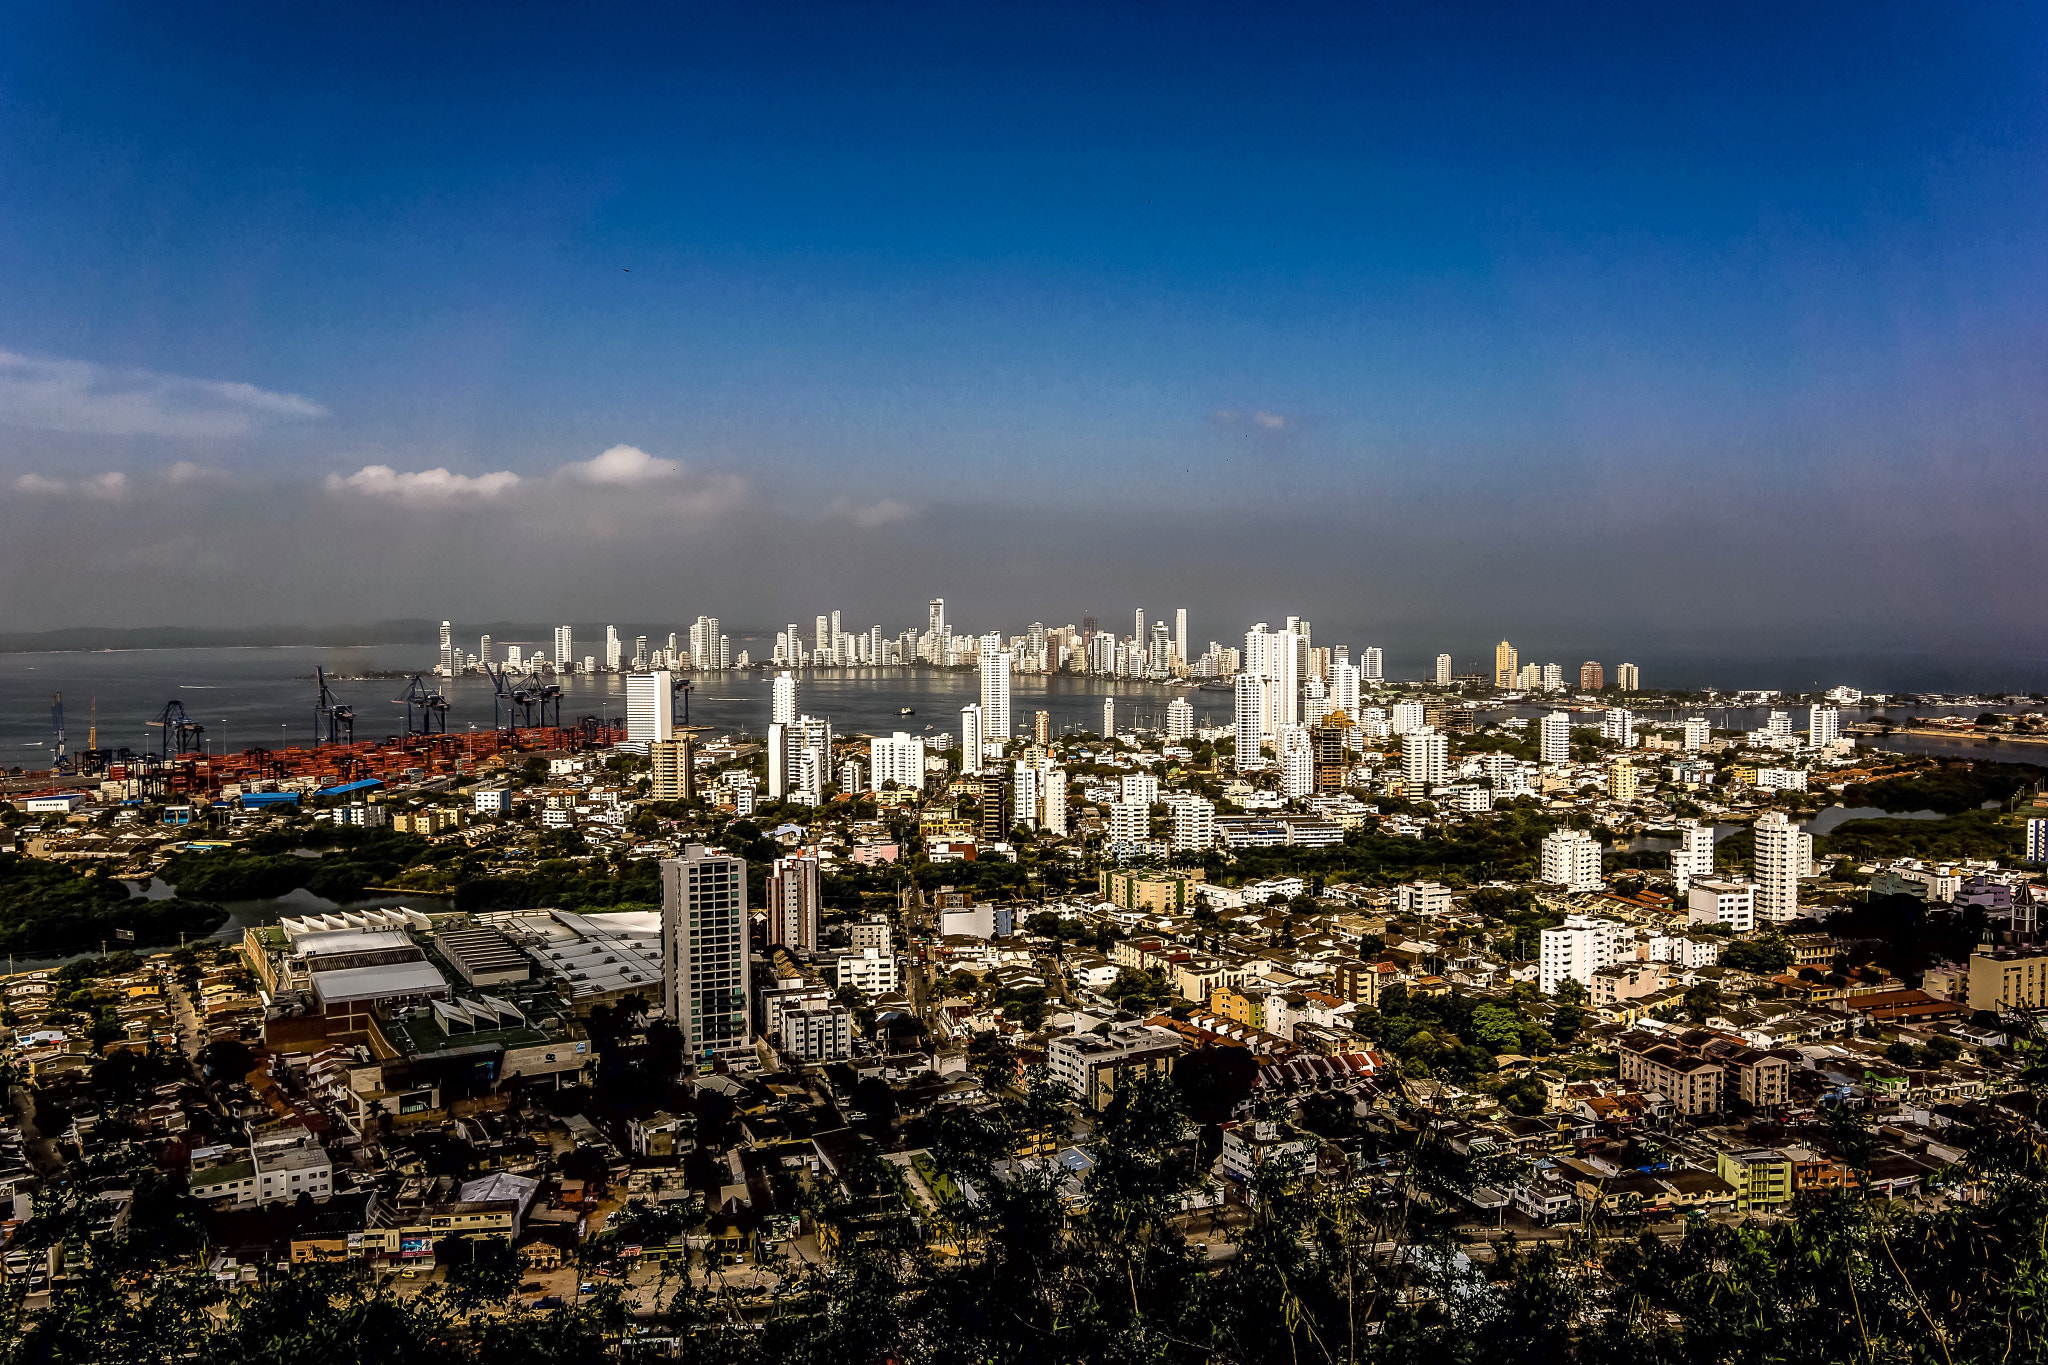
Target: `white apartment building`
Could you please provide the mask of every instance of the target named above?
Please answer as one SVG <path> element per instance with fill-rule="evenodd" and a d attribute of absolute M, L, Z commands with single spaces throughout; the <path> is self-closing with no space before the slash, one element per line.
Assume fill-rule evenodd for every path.
<path fill-rule="evenodd" d="M 800 683 L 793 671 L 783 670 L 772 680 L 771 705 L 771 724 L 792 724 L 800 713 Z"/>
<path fill-rule="evenodd" d="M 834 986 L 841 988 L 852 986 L 871 996 L 893 993 L 901 987 L 899 959 L 890 952 L 871 947 L 839 955 L 832 963 Z"/>
<path fill-rule="evenodd" d="M 1368 646 L 1362 652 L 1361 660 L 1363 680 L 1370 683 L 1378 683 L 1383 681 L 1383 652 L 1380 647 Z"/>
<path fill-rule="evenodd" d="M 961 709 L 962 774 L 974 774 L 980 772 L 982 756 L 981 706 L 977 703 L 971 703 Z"/>
<path fill-rule="evenodd" d="M 1711 738 L 1711 724 L 1703 717 L 1690 717 L 1683 722 L 1684 748 L 1689 751 L 1702 751 Z"/>
<path fill-rule="evenodd" d="M 1314 793 L 1314 758 L 1307 729 L 1293 725 L 1282 732 L 1279 742 L 1282 795 L 1291 800 L 1302 799 Z"/>
<path fill-rule="evenodd" d="M 811 1063 L 839 1061 L 851 1056 L 852 1030 L 852 1014 L 844 1005 L 833 1004 L 823 1008 L 784 1011 L 779 1018 L 779 1043 L 784 1054 L 801 1061 Z"/>
<path fill-rule="evenodd" d="M 1540 762 L 1545 766 L 1564 766 L 1570 762 L 1571 716 L 1567 711 L 1552 711 L 1545 714 L 1540 723 Z"/>
<path fill-rule="evenodd" d="M 981 708 L 982 740 L 1008 741 L 1012 734 L 1011 721 L 1011 676 L 1014 659 L 1010 651 L 998 647 L 995 636 L 983 638 L 980 654 Z"/>
<path fill-rule="evenodd" d="M 1672 870 L 1679 894 L 1685 894 L 1693 879 L 1712 875 L 1714 868 L 1714 833 L 1712 824 L 1690 819 L 1681 819 L 1675 823 L 1680 837 L 1679 847 L 1672 851 Z"/>
<path fill-rule="evenodd" d="M 1756 906 L 1758 917 L 1771 924 L 1783 924 L 1798 916 L 1798 881 L 1811 867 L 1812 837 L 1791 823 L 1782 812 L 1772 811 L 1760 817 L 1754 827 L 1755 854 L 1754 858 L 1755 880 L 1758 887 Z"/>
<path fill-rule="evenodd" d="M 1340 712 L 1355 722 L 1359 717 L 1361 680 L 1358 668 L 1347 660 L 1339 660 L 1331 666 L 1329 711 Z"/>
<path fill-rule="evenodd" d="M 1155 775 L 1147 773 L 1124 774 L 1120 781 L 1120 799 L 1129 802 L 1137 802 L 1149 805 L 1158 802 L 1160 798 L 1159 780 Z"/>
<path fill-rule="evenodd" d="M 1635 715 L 1626 708 L 1612 707 L 1605 712 L 1602 723 L 1602 740 L 1617 742 L 1625 749 L 1634 747 L 1638 738 L 1635 732 Z"/>
<path fill-rule="evenodd" d="M 1150 838 L 1150 806 L 1142 802 L 1116 801 L 1109 804 L 1109 836 L 1112 843 L 1141 842 Z"/>
<path fill-rule="evenodd" d="M 1261 747 L 1263 736 L 1264 685 L 1261 679 L 1248 673 L 1241 673 L 1235 682 L 1235 744 L 1234 767 L 1240 771 L 1257 769 L 1263 766 Z"/>
<path fill-rule="evenodd" d="M 1417 701 L 1404 701 L 1395 703 L 1390 712 L 1390 721 L 1393 734 L 1403 736 L 1422 729 L 1427 725 L 1427 711 L 1424 703 Z"/>
<path fill-rule="evenodd" d="M 1448 782 L 1449 737 L 1433 728 L 1424 727 L 1409 732 L 1403 737 L 1402 766 L 1404 787 L 1410 798 Z"/>
<path fill-rule="evenodd" d="M 1545 836 L 1540 850 L 1540 881 L 1565 887 L 1572 892 L 1598 891 L 1603 885 L 1601 869 L 1602 846 L 1591 834 L 1580 830 L 1558 829 Z"/>
<path fill-rule="evenodd" d="M 1190 739 L 1194 732 L 1194 713 L 1191 703 L 1184 697 L 1176 697 L 1168 704 L 1166 733 L 1169 739 Z"/>
<path fill-rule="evenodd" d="M 1632 932 L 1628 926 L 1618 921 L 1573 914 L 1560 926 L 1543 929 L 1540 934 L 1539 985 L 1544 994 L 1553 994 L 1562 981 L 1571 978 L 1590 989 L 1594 973 L 1614 962 L 1621 946 Z"/>
<path fill-rule="evenodd" d="M 1035 828 L 1039 825 L 1041 807 L 1038 770 L 1026 761 L 1019 760 L 1014 764 L 1012 780 L 1012 819 L 1014 824 Z"/>
<path fill-rule="evenodd" d="M 922 737 L 899 731 L 887 738 L 876 736 L 870 739 L 869 776 L 871 791 L 880 792 L 891 782 L 902 788 L 914 791 L 921 790 L 924 786 L 926 753 Z"/>
<path fill-rule="evenodd" d="M 1436 686 L 1447 687 L 1451 685 L 1453 676 L 1453 663 L 1452 656 L 1447 653 L 1440 653 L 1435 659 L 1434 680 Z"/>
<path fill-rule="evenodd" d="M 1174 853 L 1206 851 L 1214 846 L 1216 837 L 1215 808 L 1211 801 L 1193 794 L 1186 794 L 1172 799 L 1169 803 L 1172 814 L 1171 846 Z"/>
<path fill-rule="evenodd" d="M 1817 704 L 1809 706 L 1808 744 L 1816 748 L 1822 748 L 1835 742 L 1840 736 L 1840 711 L 1835 707 Z"/>
<path fill-rule="evenodd" d="M 1756 927 L 1756 883 L 1700 877 L 1693 880 L 1687 892 L 1688 923 L 1696 925 L 1722 925 L 1737 933 L 1749 933 Z"/>
<path fill-rule="evenodd" d="M 626 681 L 627 737 L 629 743 L 649 744 L 673 739 L 673 676 L 665 670 L 629 674 Z"/>

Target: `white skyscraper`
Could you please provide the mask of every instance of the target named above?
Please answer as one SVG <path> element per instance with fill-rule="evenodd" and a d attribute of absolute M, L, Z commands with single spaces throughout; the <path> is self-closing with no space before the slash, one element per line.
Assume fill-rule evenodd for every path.
<path fill-rule="evenodd" d="M 699 1063 L 721 1054 L 749 1053 L 750 1001 L 747 884 L 746 861 L 692 843 L 678 857 L 660 863 L 663 890 L 662 933 L 664 1003 L 668 1022 L 682 1033 L 685 1059 Z"/>
<path fill-rule="evenodd" d="M 977 703 L 971 703 L 961 709 L 962 774 L 978 773 L 981 769 L 982 753 L 981 706 Z"/>
<path fill-rule="evenodd" d="M 1638 738 L 1635 732 L 1635 718 L 1632 712 L 1626 708 L 1610 707 L 1604 714 L 1602 724 L 1602 739 L 1617 742 L 1625 749 L 1634 747 Z"/>
<path fill-rule="evenodd" d="M 1754 880 L 1757 884 L 1756 908 L 1759 919 L 1775 924 L 1783 924 L 1797 917 L 1799 910 L 1798 883 L 1811 864 L 1813 838 L 1788 820 L 1783 812 L 1771 811 L 1760 817 L 1754 825 Z"/>
<path fill-rule="evenodd" d="M 1281 793 L 1290 800 L 1304 798 L 1314 793 L 1314 766 L 1313 751 L 1307 730 L 1299 726 L 1288 726 L 1281 731 L 1277 744 L 1281 773 Z"/>
<path fill-rule="evenodd" d="M 622 644 L 616 626 L 607 626 L 604 658 L 606 670 L 615 672 L 620 669 L 622 660 Z"/>
<path fill-rule="evenodd" d="M 1360 677 L 1358 669 L 1346 660 L 1339 660 L 1332 665 L 1330 683 L 1329 711 L 1341 712 L 1354 722 L 1359 719 L 1360 697 Z"/>
<path fill-rule="evenodd" d="M 1042 809 L 1042 829 L 1055 835 L 1064 836 L 1068 833 L 1067 808 L 1067 778 L 1064 770 L 1045 760 L 1038 765 L 1039 797 Z"/>
<path fill-rule="evenodd" d="M 1192 704 L 1184 697 L 1175 697 L 1169 704 L 1167 710 L 1167 735 L 1169 739 L 1186 739 L 1192 737 L 1194 728 Z"/>
<path fill-rule="evenodd" d="M 1038 784 L 1038 769 L 1024 760 L 1018 760 L 1014 765 L 1012 778 L 1013 784 L 1012 807 L 1014 824 L 1034 828 L 1038 827 L 1041 807 Z"/>
<path fill-rule="evenodd" d="M 1545 714 L 1540 723 L 1540 762 L 1547 766 L 1561 766 L 1570 763 L 1571 716 L 1567 711 L 1552 711 Z"/>
<path fill-rule="evenodd" d="M 1141 607 L 1135 611 L 1135 621 L 1132 639 L 1134 646 L 1141 649 L 1146 648 L 1148 639 L 1146 625 L 1146 616 L 1144 611 Z"/>
<path fill-rule="evenodd" d="M 1809 707 L 1808 743 L 1812 746 L 1818 748 L 1831 744 L 1840 737 L 1840 711 L 1835 707 L 1816 704 Z"/>
<path fill-rule="evenodd" d="M 1602 885 L 1601 862 L 1601 844 L 1590 834 L 1580 830 L 1558 829 L 1545 836 L 1540 847 L 1540 880 L 1562 886 L 1573 892 L 1599 891 Z"/>
<path fill-rule="evenodd" d="M 1451 685 L 1453 674 L 1452 656 L 1447 653 L 1441 653 L 1436 657 L 1435 668 L 1435 684 L 1440 687 L 1447 687 Z"/>
<path fill-rule="evenodd" d="M 981 711 L 984 740 L 1007 742 L 1012 736 L 1010 705 L 1012 653 L 992 643 L 992 637 L 984 637 L 980 653 Z"/>
<path fill-rule="evenodd" d="M 794 721 L 800 712 L 800 683 L 794 673 L 784 669 L 773 679 L 771 698 L 771 723 L 788 724 Z"/>
<path fill-rule="evenodd" d="M 1628 926 L 1616 921 L 1581 915 L 1569 915 L 1562 925 L 1543 929 L 1540 934 L 1539 987 L 1546 994 L 1553 994 L 1562 980 L 1571 979 L 1590 987 L 1595 972 L 1615 961 L 1618 949 L 1630 932 Z"/>
<path fill-rule="evenodd" d="M 1711 737 L 1711 725 L 1705 717 L 1690 717 L 1683 722 L 1684 746 L 1687 751 L 1698 751 L 1704 749 Z"/>
<path fill-rule="evenodd" d="M 1448 736 L 1432 728 L 1424 727 L 1409 731 L 1403 738 L 1402 767 L 1405 794 L 1411 799 L 1447 782 L 1449 746 Z"/>
<path fill-rule="evenodd" d="M 1150 839 L 1150 811 L 1147 805 L 1137 802 L 1116 801 L 1109 804 L 1110 826 L 1109 835 L 1111 844 L 1135 843 Z"/>
<path fill-rule="evenodd" d="M 1377 683 L 1383 681 L 1383 654 L 1380 647 L 1368 646 L 1362 652 L 1362 678 L 1369 683 Z"/>
<path fill-rule="evenodd" d="M 650 744 L 673 739 L 673 707 L 672 676 L 666 669 L 627 675 L 626 690 L 628 742 L 639 744 Z"/>
<path fill-rule="evenodd" d="M 554 636 L 554 660 L 557 670 L 561 672 L 570 672 L 574 665 L 574 651 L 572 629 L 568 624 L 555 627 Z"/>
<path fill-rule="evenodd" d="M 1102 727 L 1101 734 L 1105 739 L 1115 736 L 1115 702 L 1113 697 L 1104 697 L 1102 711 Z"/>
<path fill-rule="evenodd" d="M 1175 611 L 1174 644 L 1175 659 L 1184 666 L 1188 660 L 1187 608 L 1180 608 Z"/>
<path fill-rule="evenodd" d="M 693 666 L 699 670 L 709 670 L 718 668 L 722 637 L 718 618 L 700 615 L 689 629 L 689 650 Z M 798 643 L 792 636 L 791 643 L 794 647 Z"/>
<path fill-rule="evenodd" d="M 909 790 L 921 790 L 924 782 L 925 746 L 922 738 L 899 730 L 890 738 L 876 737 L 870 739 L 870 782 L 872 791 L 879 792 L 890 782 Z"/>
<path fill-rule="evenodd" d="M 1215 842 L 1215 810 L 1213 802 L 1190 793 L 1177 796 L 1169 802 L 1172 818 L 1171 848 L 1176 853 L 1207 851 Z"/>
<path fill-rule="evenodd" d="M 1681 819 L 1675 823 L 1680 836 L 1680 845 L 1672 853 L 1672 869 L 1679 895 L 1685 895 L 1693 879 L 1711 877 L 1714 870 L 1714 834 L 1712 824 L 1690 819 Z"/>
<path fill-rule="evenodd" d="M 1263 731 L 1264 681 L 1249 673 L 1241 673 L 1235 683 L 1235 750 L 1234 765 L 1240 772 L 1264 766 L 1260 750 Z"/>
<path fill-rule="evenodd" d="M 1404 701 L 1395 703 L 1390 712 L 1390 721 L 1394 735 L 1405 735 L 1425 727 L 1427 712 L 1425 704 L 1419 701 Z"/>
<path fill-rule="evenodd" d="M 1765 729 L 1770 734 L 1776 736 L 1788 736 L 1793 734 L 1789 712 L 1773 710 L 1769 713 Z"/>

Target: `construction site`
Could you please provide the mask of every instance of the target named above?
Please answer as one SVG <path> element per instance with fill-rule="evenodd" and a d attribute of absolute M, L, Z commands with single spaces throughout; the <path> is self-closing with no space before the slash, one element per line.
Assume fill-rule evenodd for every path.
<path fill-rule="evenodd" d="M 52 762 L 50 768 L 5 779 L 5 790 L 87 788 L 106 793 L 109 782 L 125 789 L 124 798 L 137 801 L 225 797 L 288 787 L 318 794 L 359 784 L 417 782 L 474 771 L 479 764 L 503 754 L 560 754 L 606 748 L 625 739 L 624 721 L 587 715 L 564 721 L 560 686 L 494 671 L 492 728 L 449 732 L 447 700 L 424 673 L 413 676 L 398 702 L 404 706 L 404 732 L 371 739 L 357 739 L 355 709 L 338 697 L 324 671 L 316 671 L 313 704 L 315 742 L 308 746 L 254 746 L 218 753 L 180 700 L 170 699 L 147 725 L 157 733 L 147 749 L 98 747 L 96 718 L 81 749 L 69 748 L 62 694 L 52 696 Z"/>

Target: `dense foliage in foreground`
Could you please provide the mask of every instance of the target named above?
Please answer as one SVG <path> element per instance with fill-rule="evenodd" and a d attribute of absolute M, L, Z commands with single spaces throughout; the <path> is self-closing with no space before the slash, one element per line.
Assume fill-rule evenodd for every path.
<path fill-rule="evenodd" d="M 256 1286 L 221 1286 L 201 1273 L 197 1226 L 175 1193 L 143 1180 L 128 1235 L 89 1244 L 87 1274 L 46 1312 L 9 1321 L 3 1362 L 182 1361 L 309 1365 L 348 1361 L 545 1362 L 661 1357 L 745 1365 L 1012 1362 L 1540 1362 L 1920 1362 L 1959 1365 L 2048 1360 L 2048 1164 L 2024 1121 L 1986 1121 L 1947 1199 L 1914 1208 L 1841 1193 L 1742 1225 L 1698 1221 L 1672 1242 L 1615 1228 L 1575 1229 L 1565 1240 L 1504 1249 L 1496 1266 L 1466 1264 L 1427 1211 L 1477 1174 L 1429 1136 L 1428 1114 L 1415 1110 L 1409 1180 L 1379 1195 L 1273 1168 L 1258 1182 L 1256 1210 L 1228 1213 L 1236 1254 L 1211 1262 L 1212 1214 L 1175 1215 L 1210 1145 L 1170 1082 L 1130 1087 L 1098 1124 L 1095 1166 L 1077 1191 L 1062 1168 L 1014 1170 L 1006 1161 L 1025 1134 L 1061 1120 L 1043 1089 L 940 1126 L 922 1170 L 944 1204 L 934 1211 L 910 1200 L 902 1167 L 875 1159 L 809 1196 L 808 1215 L 837 1258 L 831 1272 L 791 1265 L 783 1293 L 743 1301 L 723 1281 L 668 1284 L 659 1321 L 636 1325 L 613 1289 L 551 1312 L 504 1304 L 518 1275 L 467 1273 L 408 1296 L 338 1268 L 302 1268 Z M 59 1235 L 84 1206 L 77 1185 L 42 1204 L 29 1240 Z M 1862 1130 L 1843 1122 L 1835 1139 L 1854 1169 Z M 1069 1222 L 1079 1193 L 1088 1211 Z"/>

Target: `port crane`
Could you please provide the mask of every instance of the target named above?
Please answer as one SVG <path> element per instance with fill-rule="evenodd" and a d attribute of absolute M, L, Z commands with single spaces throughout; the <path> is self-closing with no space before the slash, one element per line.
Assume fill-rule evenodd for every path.
<path fill-rule="evenodd" d="M 314 728 L 316 744 L 353 744 L 354 715 L 352 707 L 340 703 L 325 678 L 323 667 L 315 666 L 318 685 Z"/>
<path fill-rule="evenodd" d="M 427 683 L 423 674 L 415 674 L 410 681 L 404 696 L 393 701 L 406 707 L 406 733 L 408 737 L 446 734 L 449 704 L 443 695 Z"/>

